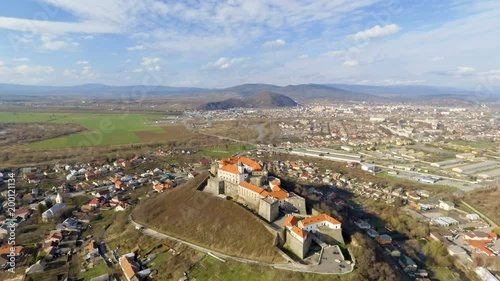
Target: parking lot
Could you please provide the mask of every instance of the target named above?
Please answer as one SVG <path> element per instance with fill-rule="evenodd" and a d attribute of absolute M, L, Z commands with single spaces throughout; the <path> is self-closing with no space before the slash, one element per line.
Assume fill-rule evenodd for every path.
<path fill-rule="evenodd" d="M 320 262 L 317 266 L 318 269 L 322 269 L 324 270 L 329 269 L 332 271 L 341 273 L 353 270 L 352 269 L 352 265 L 350 261 L 346 261 L 339 246 L 335 245 L 336 246 L 329 246 L 324 248 Z"/>

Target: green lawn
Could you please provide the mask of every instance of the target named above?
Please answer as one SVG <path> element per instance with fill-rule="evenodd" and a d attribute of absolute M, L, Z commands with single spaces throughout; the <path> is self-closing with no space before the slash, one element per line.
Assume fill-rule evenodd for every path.
<path fill-rule="evenodd" d="M 254 148 L 250 145 L 243 145 L 235 144 L 237 145 L 218 146 L 208 147 L 204 149 L 197 152 L 197 154 L 204 156 L 213 157 L 229 157 L 237 153 L 246 151 Z"/>
<path fill-rule="evenodd" d="M 264 280 L 283 281 L 334 281 L 339 281 L 348 279 L 351 274 L 343 275 L 327 275 L 309 274 L 297 272 L 278 270 L 268 267 L 231 262 L 229 261 L 224 263 L 209 256 L 206 256 L 193 267 L 189 274 L 190 278 L 196 278 L 196 280 L 213 281 L 217 281 L 221 280 L 228 281 L 237 281 L 241 280 L 250 281 L 260 281 Z"/>
<path fill-rule="evenodd" d="M 40 113 L 18 112 L 0 112 L 0 122 L 5 123 L 31 123 L 35 122 L 50 123 L 76 123 L 81 125 L 89 130 L 88 132 L 74 134 L 69 136 L 39 141 L 29 144 L 29 147 L 37 149 L 46 149 L 70 147 L 90 146 L 113 145 L 139 143 L 143 140 L 135 133 L 140 132 L 165 133 L 162 128 L 148 125 L 144 123 L 149 120 L 158 120 L 167 116 L 148 114 L 119 114 L 79 113 L 75 114 L 61 113 Z"/>
<path fill-rule="evenodd" d="M 108 268 L 105 262 L 101 260 L 92 268 L 90 268 L 84 272 L 81 272 L 79 276 L 79 278 L 83 278 L 81 279 L 85 281 L 89 281 L 93 278 L 108 273 Z"/>
<path fill-rule="evenodd" d="M 452 144 L 464 146 L 473 148 L 482 149 L 494 148 L 497 144 L 495 142 L 477 141 L 456 140 L 455 140 L 451 140 L 450 143 Z"/>

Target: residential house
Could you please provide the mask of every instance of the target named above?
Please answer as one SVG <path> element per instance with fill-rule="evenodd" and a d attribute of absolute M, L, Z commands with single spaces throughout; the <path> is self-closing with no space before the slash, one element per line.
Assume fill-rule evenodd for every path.
<path fill-rule="evenodd" d="M 59 231 L 55 231 L 50 234 L 45 238 L 44 242 L 48 244 L 55 242 L 58 243 L 63 239 L 62 233 Z"/>
<path fill-rule="evenodd" d="M 20 208 L 15 211 L 15 215 L 17 218 L 21 218 L 22 220 L 26 220 L 31 214 L 31 210 L 30 210 L 26 208 Z"/>
<path fill-rule="evenodd" d="M 119 258 L 119 263 L 122 270 L 124 274 L 125 279 L 128 281 L 140 281 L 144 280 L 148 277 L 151 272 L 152 271 L 148 269 L 144 269 L 140 263 L 137 259 L 134 253 L 129 253 Z"/>

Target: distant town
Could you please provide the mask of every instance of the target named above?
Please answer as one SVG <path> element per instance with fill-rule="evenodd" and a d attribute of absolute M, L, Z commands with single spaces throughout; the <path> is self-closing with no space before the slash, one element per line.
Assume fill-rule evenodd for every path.
<path fill-rule="evenodd" d="M 204 280 L 205 271 L 219 272 L 223 268 L 258 267 L 260 272 L 288 272 L 305 280 L 334 280 L 340 275 L 363 276 L 368 272 L 394 280 L 463 280 L 462 276 L 491 281 L 500 268 L 499 217 L 494 199 L 500 194 L 499 116 L 497 109 L 488 106 L 458 107 L 410 105 L 312 104 L 280 108 L 236 108 L 220 110 L 186 110 L 177 114 L 127 115 L 129 122 L 135 122 L 143 137 L 152 140 L 112 150 L 114 146 L 99 145 L 88 154 L 73 155 L 69 138 L 60 146 L 67 159 L 24 165 L 11 153 L 7 155 L 0 175 L 3 214 L 0 229 L 4 244 L 0 248 L 4 280 L 16 280 L 10 271 L 15 271 L 22 280 L 154 280 Z M 19 126 L 30 125 L 16 122 L 18 118 L 47 118 L 49 125 L 59 113 L 5 113 L 4 117 L 12 119 L 2 130 L 7 137 Z M 15 211 L 9 210 L 9 174 L 15 179 Z M 241 252 L 244 240 L 253 236 L 259 236 L 250 252 Z M 27 142 L 26 148 L 53 144 L 42 138 Z M 232 224 L 231 218 L 245 221 L 252 235 Z M 95 113 L 79 113 L 79 118 L 94 118 Z M 383 261 L 386 267 L 373 268 L 374 260 Z M 109 115 L 112 121 L 119 128 L 119 115 Z M 145 128 L 161 128 L 162 132 L 147 132 Z M 61 115 L 65 123 L 79 123 Z M 15 236 L 15 247 L 5 243 Z M 242 238 L 229 237 L 234 230 Z M 217 230 L 209 229 L 209 225 L 221 225 Z M 98 113 L 98 118 L 107 118 L 106 113 Z M 85 147 L 75 147 L 75 152 L 82 152 Z M 40 157 L 35 149 L 31 157 Z"/>

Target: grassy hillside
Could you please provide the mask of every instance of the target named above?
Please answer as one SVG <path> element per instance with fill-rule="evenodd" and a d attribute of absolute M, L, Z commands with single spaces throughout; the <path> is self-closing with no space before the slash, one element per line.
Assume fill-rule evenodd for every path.
<path fill-rule="evenodd" d="M 169 140 L 173 137 L 177 138 L 182 137 L 189 137 L 191 134 L 183 126 L 152 126 L 144 123 L 148 121 L 154 121 L 167 117 L 163 115 L 143 114 L 109 114 L 87 113 L 67 114 L 69 113 L 41 113 L 19 112 L 0 112 L 0 122 L 5 123 L 31 123 L 35 122 L 44 123 L 67 123 L 78 124 L 88 129 L 88 132 L 74 134 L 63 137 L 44 140 L 31 143 L 29 147 L 37 149 L 46 149 L 72 147 L 89 146 L 118 145 L 139 143 L 160 140 Z"/>
<path fill-rule="evenodd" d="M 497 224 L 500 224 L 500 210 L 498 207 L 498 203 L 500 200 L 500 191 L 496 188 L 492 189 L 480 189 L 467 193 L 464 198 L 464 201 L 481 212 L 482 212 Z"/>
<path fill-rule="evenodd" d="M 189 274 L 190 278 L 196 278 L 196 280 L 213 281 L 225 280 L 226 281 L 237 281 L 241 280 L 250 281 L 261 281 L 265 280 L 282 281 L 332 281 L 355 280 L 357 279 L 347 279 L 352 276 L 351 274 L 335 276 L 337 275 L 322 275 L 280 270 L 273 269 L 269 267 L 265 267 L 240 263 L 230 262 L 223 263 L 209 256 L 206 256 L 192 268 Z"/>
<path fill-rule="evenodd" d="M 233 202 L 198 191 L 195 188 L 203 178 L 204 174 L 173 190 L 142 201 L 133 213 L 134 220 L 149 227 L 165 233 L 208 248 L 231 255 L 268 262 L 281 262 L 282 258 L 277 252 L 273 244 L 273 236 L 262 224 L 259 219 Z"/>

